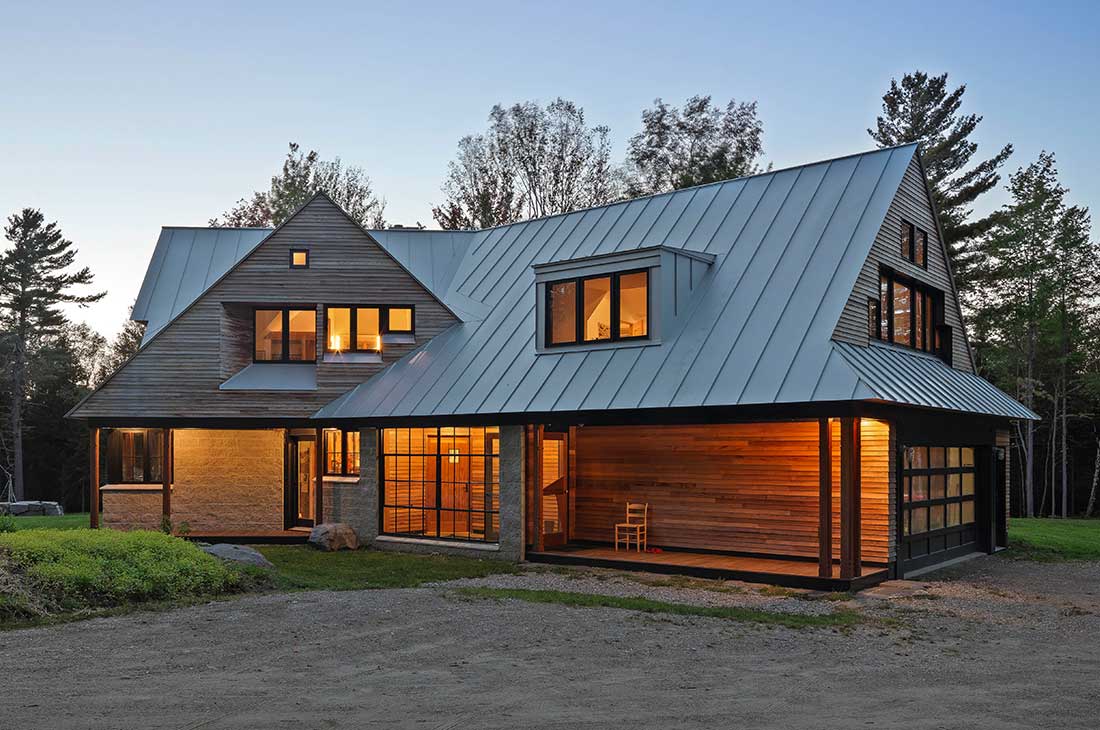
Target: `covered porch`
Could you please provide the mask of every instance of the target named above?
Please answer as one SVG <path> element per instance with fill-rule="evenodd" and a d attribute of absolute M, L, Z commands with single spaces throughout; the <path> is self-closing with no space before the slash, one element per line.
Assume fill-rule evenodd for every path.
<path fill-rule="evenodd" d="M 719 424 L 529 427 L 527 435 L 527 559 L 534 561 L 755 581 L 825 590 L 858 589 L 887 578 L 892 557 L 892 430 L 887 422 L 857 417 Z M 614 548 L 615 525 L 626 520 L 626 504 L 646 504 L 647 545 Z"/>

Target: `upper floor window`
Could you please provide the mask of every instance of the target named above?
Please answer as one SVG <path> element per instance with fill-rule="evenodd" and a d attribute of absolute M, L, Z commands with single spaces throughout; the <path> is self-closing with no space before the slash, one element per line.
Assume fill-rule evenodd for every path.
<path fill-rule="evenodd" d="M 325 429 L 323 433 L 324 441 L 324 474 L 330 476 L 358 476 L 360 467 L 360 432 L 356 430 Z"/>
<path fill-rule="evenodd" d="M 309 268 L 309 250 L 300 248 L 296 249 L 290 249 L 290 268 L 294 269 Z"/>
<path fill-rule="evenodd" d="M 868 303 L 868 321 L 870 333 L 873 338 L 930 352 L 941 352 L 943 295 L 939 291 L 900 276 L 889 270 L 883 270 L 880 275 L 879 299 Z"/>
<path fill-rule="evenodd" d="M 385 331 L 388 333 L 414 333 L 414 310 L 410 307 L 389 307 L 386 311 L 386 324 Z"/>
<path fill-rule="evenodd" d="M 331 306 L 326 308 L 326 351 L 331 352 L 379 352 L 381 348 L 380 308 L 374 307 L 353 307 Z"/>
<path fill-rule="evenodd" d="M 922 267 L 927 268 L 927 256 L 928 236 L 927 232 L 906 221 L 902 221 L 900 240 L 901 255 L 908 260 Z"/>
<path fill-rule="evenodd" d="M 257 308 L 254 313 L 254 360 L 258 362 L 313 362 L 316 358 L 316 311 L 312 309 L 297 309 L 291 308 L 269 309 Z"/>
<path fill-rule="evenodd" d="M 550 346 L 647 338 L 649 334 L 649 293 L 648 270 L 633 271 L 565 280 L 548 283 L 546 287 L 546 344 Z"/>

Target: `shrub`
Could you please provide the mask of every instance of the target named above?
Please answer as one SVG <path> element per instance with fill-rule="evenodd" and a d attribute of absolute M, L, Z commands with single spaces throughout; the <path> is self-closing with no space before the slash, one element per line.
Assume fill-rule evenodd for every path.
<path fill-rule="evenodd" d="M 245 573 L 227 566 L 189 542 L 162 533 L 141 531 L 84 530 L 32 530 L 0 535 L 0 552 L 4 553 L 11 570 L 18 571 L 38 595 L 61 610 L 118 606 L 129 603 L 209 596 L 243 590 L 250 579 Z"/>
<path fill-rule="evenodd" d="M 15 532 L 17 528 L 14 516 L 7 514 L 0 514 L 0 533 L 10 533 Z"/>

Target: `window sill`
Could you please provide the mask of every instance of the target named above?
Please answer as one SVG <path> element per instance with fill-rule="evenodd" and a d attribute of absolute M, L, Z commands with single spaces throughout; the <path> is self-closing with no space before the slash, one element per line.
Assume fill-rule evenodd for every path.
<path fill-rule="evenodd" d="M 598 341 L 566 345 L 542 346 L 537 348 L 536 355 L 550 355 L 571 352 L 579 352 L 603 350 L 625 349 L 642 347 L 657 346 L 661 344 L 661 340 L 657 338 L 648 338 L 644 339 L 634 339 L 611 341 Z"/>
<path fill-rule="evenodd" d="M 359 477 L 355 476 L 325 475 L 322 480 L 326 482 L 356 484 L 360 481 Z"/>
<path fill-rule="evenodd" d="M 344 363 L 348 364 L 363 363 L 380 363 L 383 361 L 381 353 L 377 352 L 326 352 L 323 358 L 323 362 L 327 364 L 332 363 Z"/>
<path fill-rule="evenodd" d="M 416 340 L 415 333 L 387 333 L 382 335 L 382 344 L 415 344 Z"/>
<path fill-rule="evenodd" d="M 442 540 L 423 538 L 413 538 L 385 535 L 379 535 L 374 541 L 385 543 L 419 545 L 452 549 L 456 548 L 487 552 L 497 552 L 501 549 L 498 543 L 483 543 L 455 540 Z"/>
<path fill-rule="evenodd" d="M 132 484 L 122 483 L 120 484 L 110 484 L 102 485 L 99 489 L 100 493 L 107 492 L 162 493 L 163 485 L 154 483 L 144 484 Z"/>

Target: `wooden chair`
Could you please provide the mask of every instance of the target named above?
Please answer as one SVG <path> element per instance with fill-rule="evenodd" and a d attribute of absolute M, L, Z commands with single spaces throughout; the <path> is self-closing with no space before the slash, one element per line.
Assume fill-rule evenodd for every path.
<path fill-rule="evenodd" d="M 633 536 L 638 553 L 647 548 L 647 525 L 648 503 L 628 503 L 626 507 L 626 522 L 615 523 L 614 530 L 615 551 L 618 551 L 620 541 L 625 539 L 626 549 L 629 550 L 631 536 Z"/>

